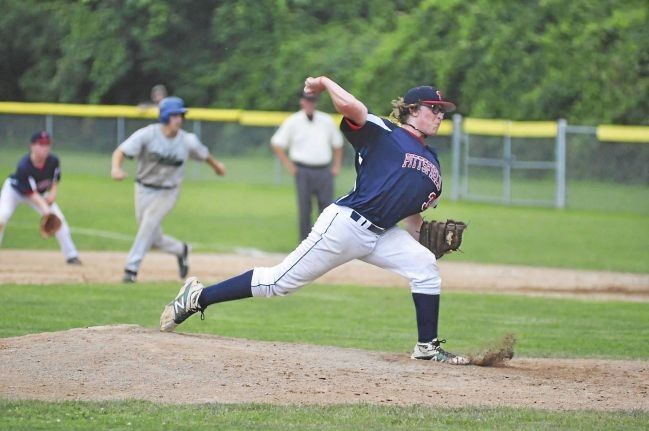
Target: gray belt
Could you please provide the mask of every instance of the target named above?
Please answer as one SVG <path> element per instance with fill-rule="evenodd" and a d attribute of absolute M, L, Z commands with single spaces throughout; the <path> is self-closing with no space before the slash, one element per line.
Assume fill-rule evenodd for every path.
<path fill-rule="evenodd" d="M 330 166 L 330 164 L 318 165 L 311 165 L 305 164 L 298 162 L 293 162 L 296 166 L 301 168 L 318 169 L 322 169 L 329 168 Z"/>
<path fill-rule="evenodd" d="M 141 181 L 138 179 L 136 179 L 136 183 L 137 183 L 145 187 L 160 190 L 169 190 L 174 189 L 178 186 L 164 186 L 152 184 L 145 183 Z"/>

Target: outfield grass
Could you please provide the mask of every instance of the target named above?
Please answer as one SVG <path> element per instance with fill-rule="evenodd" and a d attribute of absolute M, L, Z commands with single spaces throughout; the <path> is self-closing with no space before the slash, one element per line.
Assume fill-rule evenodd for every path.
<path fill-rule="evenodd" d="M 470 223 L 461 253 L 445 258 L 451 260 L 641 272 L 649 272 L 649 257 L 646 246 L 649 242 L 649 217 L 638 214 L 514 207 L 444 201 L 438 209 L 425 212 L 426 217 L 463 219 Z M 241 183 L 224 183 L 215 178 L 209 181 L 189 181 L 184 184 L 180 202 L 163 224 L 166 232 L 195 244 L 196 251 L 230 251 L 240 247 L 253 248 L 274 252 L 289 252 L 297 243 L 297 216 L 294 192 L 291 186 L 257 185 Z M 133 184 L 129 182 L 116 183 L 107 178 L 90 175 L 68 175 L 61 184 L 59 201 L 72 227 L 75 241 L 80 250 L 128 250 L 136 230 L 133 212 Z M 21 206 L 7 226 L 3 248 L 58 248 L 56 240 L 43 241 L 36 230 L 38 215 L 26 206 Z M 107 231 L 124 235 L 121 239 L 100 237 L 83 229 Z"/>
<path fill-rule="evenodd" d="M 585 411 L 554 412 L 529 409 L 495 408 L 429 408 L 421 406 L 401 407 L 365 405 L 303 406 L 276 406 L 261 404 L 236 405 L 228 404 L 193 405 L 162 405 L 141 401 L 105 402 L 73 402 L 53 403 L 26 401 L 0 401 L 0 417 L 3 421 L 2 428 L 16 430 L 93 430 L 100 429 L 123 430 L 143 429 L 160 430 L 210 430 L 214 429 L 243 430 L 259 429 L 268 430 L 358 430 L 362 429 L 405 430 L 421 429 L 478 430 L 490 429 L 509 430 L 553 430 L 560 429 L 583 430 L 627 430 L 644 429 L 649 418 L 649 412 L 607 412 Z"/>
<path fill-rule="evenodd" d="M 443 295 L 440 326 L 440 336 L 448 338 L 448 349 L 466 352 L 507 332 L 514 332 L 518 337 L 517 355 L 535 357 L 588 357 L 649 359 L 649 321 L 649 303 L 588 301 L 506 295 L 449 293 Z M 282 298 L 256 298 L 220 304 L 208 309 L 205 322 L 195 317 L 182 324 L 181 331 L 212 334 L 261 340 L 297 342 L 407 353 L 416 340 L 416 327 L 411 296 L 407 289 L 313 285 L 305 288 L 297 294 Z M 58 285 L 42 286 L 4 285 L 0 291 L 0 300 L 5 306 L 0 316 L 0 337 L 97 325 L 128 323 L 157 328 L 160 313 L 164 305 L 177 294 L 178 284 L 164 284 L 114 285 Z"/>

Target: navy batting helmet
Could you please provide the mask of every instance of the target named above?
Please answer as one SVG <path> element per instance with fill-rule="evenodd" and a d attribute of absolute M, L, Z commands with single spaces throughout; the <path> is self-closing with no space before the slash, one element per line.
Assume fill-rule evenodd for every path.
<path fill-rule="evenodd" d="M 171 115 L 185 114 L 187 110 L 182 99 L 178 97 L 166 97 L 160 101 L 159 108 L 159 118 L 160 122 L 164 124 L 168 124 Z"/>

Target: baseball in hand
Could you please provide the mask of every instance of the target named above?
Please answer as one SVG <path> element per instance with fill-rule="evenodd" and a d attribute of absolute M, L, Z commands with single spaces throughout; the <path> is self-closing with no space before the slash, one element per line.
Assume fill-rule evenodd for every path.
<path fill-rule="evenodd" d="M 325 87 L 323 83 L 323 77 L 308 77 L 305 82 L 304 92 L 308 94 L 318 94 L 325 90 Z"/>

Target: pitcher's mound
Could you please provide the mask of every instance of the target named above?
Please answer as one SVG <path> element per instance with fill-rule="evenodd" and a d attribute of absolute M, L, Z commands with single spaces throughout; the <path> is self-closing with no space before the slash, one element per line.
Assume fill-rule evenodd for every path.
<path fill-rule="evenodd" d="M 141 399 L 167 403 L 230 403 L 325 404 L 357 402 L 443 406 L 519 406 L 555 409 L 648 410 L 649 363 L 640 361 L 557 359 L 515 359 L 506 366 L 498 368 L 462 367 L 409 359 L 408 353 L 389 354 L 352 349 L 274 342 L 263 342 L 204 335 L 168 334 L 132 325 L 119 325 L 37 334 L 0 340 L 0 397 L 15 399 L 66 400 L 102 400 Z"/>

